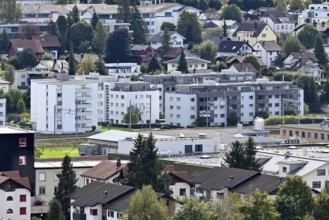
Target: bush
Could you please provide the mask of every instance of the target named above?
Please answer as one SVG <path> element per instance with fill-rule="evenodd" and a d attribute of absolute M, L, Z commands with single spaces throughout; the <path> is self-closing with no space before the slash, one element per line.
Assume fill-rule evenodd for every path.
<path fill-rule="evenodd" d="M 297 124 L 299 123 L 304 124 L 313 123 L 319 123 L 323 121 L 323 118 L 322 118 L 315 116 L 294 116 L 290 115 L 288 116 L 273 116 L 269 118 L 265 119 L 265 125 L 271 125 L 290 124 Z"/>

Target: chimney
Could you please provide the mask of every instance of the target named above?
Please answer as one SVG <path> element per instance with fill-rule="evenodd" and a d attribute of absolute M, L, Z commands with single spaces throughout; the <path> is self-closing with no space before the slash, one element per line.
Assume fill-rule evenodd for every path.
<path fill-rule="evenodd" d="M 116 165 L 117 169 L 121 167 L 121 162 L 119 158 L 116 163 Z"/>
<path fill-rule="evenodd" d="M 57 63 L 57 59 L 55 58 L 53 62 L 52 71 L 56 70 L 55 69 L 56 63 Z"/>
<path fill-rule="evenodd" d="M 257 28 L 257 21 L 254 22 L 254 27 Z"/>

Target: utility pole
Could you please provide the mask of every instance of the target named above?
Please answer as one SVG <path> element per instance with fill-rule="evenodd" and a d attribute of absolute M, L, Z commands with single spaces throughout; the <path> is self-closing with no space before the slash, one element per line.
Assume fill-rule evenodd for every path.
<path fill-rule="evenodd" d="M 129 131 L 131 131 L 131 109 L 132 111 L 131 106 L 131 99 L 130 101 L 129 106 L 128 110 L 129 108 Z"/>
<path fill-rule="evenodd" d="M 150 103 L 150 117 L 149 121 L 150 119 L 149 124 L 150 132 L 151 130 L 151 115 L 152 117 L 151 112 L 152 114 L 151 110 L 152 112 L 151 98 L 151 94 L 149 95 Z"/>
<path fill-rule="evenodd" d="M 75 144 L 77 147 L 77 139 L 78 125 L 77 123 L 78 117 L 77 105 L 78 101 L 76 97 L 75 102 L 75 129 L 76 127 L 75 142 L 76 142 Z"/>
<path fill-rule="evenodd" d="M 54 134 L 56 134 L 56 119 L 57 121 L 56 114 L 56 105 L 54 105 Z"/>

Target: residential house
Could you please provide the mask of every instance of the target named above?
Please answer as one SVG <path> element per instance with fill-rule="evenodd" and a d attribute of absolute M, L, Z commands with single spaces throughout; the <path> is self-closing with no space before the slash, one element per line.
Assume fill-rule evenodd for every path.
<path fill-rule="evenodd" d="M 170 37 L 170 43 L 171 47 L 182 47 L 185 39 L 185 37 L 184 37 L 180 34 L 175 31 L 168 31 L 168 33 Z M 162 43 L 163 31 L 162 31 L 152 36 L 151 40 L 151 46 L 153 49 L 157 49 L 161 47 L 162 47 Z"/>
<path fill-rule="evenodd" d="M 0 214 L 1 218 L 8 219 L 23 220 L 31 220 L 31 193 L 33 190 L 30 185 L 29 178 L 25 177 L 21 177 L 19 171 L 0 171 L 0 204 L 1 202 Z"/>
<path fill-rule="evenodd" d="M 202 71 L 206 71 L 208 67 L 208 64 L 211 63 L 210 61 L 195 57 L 186 57 L 186 60 L 188 68 L 188 72 L 190 73 L 194 73 Z M 178 66 L 179 60 L 181 58 L 177 58 L 172 60 L 170 60 L 163 63 L 167 64 L 167 72 L 169 72 L 176 71 Z"/>
<path fill-rule="evenodd" d="M 225 60 L 226 65 L 230 67 L 234 64 L 238 64 L 243 63 L 244 57 L 245 56 L 235 56 L 233 57 L 229 57 L 229 58 Z M 263 62 L 261 58 L 256 57 L 261 69 L 265 67 L 267 66 L 263 63 Z M 246 70 L 243 68 L 248 67 L 241 64 L 240 66 L 236 66 L 236 69 L 240 69 L 246 72 L 249 72 L 249 70 Z"/>
<path fill-rule="evenodd" d="M 266 175 L 260 173 L 255 171 L 246 170 L 234 168 L 219 167 L 215 167 L 206 171 L 200 175 L 193 178 L 190 181 L 195 184 L 195 194 L 198 198 L 206 201 L 211 200 L 223 199 L 223 198 L 227 197 L 230 192 L 235 192 L 244 195 L 248 195 L 253 193 L 258 190 L 261 192 L 265 192 L 271 195 L 275 195 L 279 187 L 284 181 L 278 177 Z"/>
<path fill-rule="evenodd" d="M 55 72 L 47 71 L 42 71 L 41 69 L 35 70 L 31 69 L 29 70 L 16 70 L 15 73 L 15 78 L 14 82 L 11 86 L 11 88 L 18 89 L 22 91 L 22 92 L 26 92 L 31 84 L 31 80 L 34 79 L 41 79 L 49 77 L 53 77 L 54 73 Z M 44 66 L 41 66 L 41 68 L 44 68 Z M 50 62 L 53 63 L 53 61 Z"/>
<path fill-rule="evenodd" d="M 6 54 L 7 53 L 9 57 L 17 55 L 23 51 L 24 49 L 29 48 L 38 56 L 41 57 L 44 53 L 45 52 L 40 41 L 37 39 L 28 40 L 24 39 L 12 39 L 9 44 L 6 50 Z"/>
<path fill-rule="evenodd" d="M 63 73 L 68 73 L 69 67 L 69 65 L 67 61 L 65 60 L 59 60 L 56 59 L 52 60 L 40 60 L 38 64 L 32 69 L 36 71 L 46 72 Z"/>
<path fill-rule="evenodd" d="M 234 34 L 233 32 L 232 38 L 235 40 L 248 42 L 251 46 L 253 46 L 259 41 L 277 41 L 277 36 L 276 34 L 269 25 L 263 22 L 253 21 L 244 21 L 246 22 L 242 22 Z"/>
<path fill-rule="evenodd" d="M 329 16 L 327 12 L 329 8 L 329 4 L 328 2 L 324 2 L 320 4 L 310 4 L 308 5 L 308 9 L 303 10 L 301 14 L 302 15 L 298 17 L 298 25 L 300 25 L 304 23 L 311 23 L 309 24 L 318 23 L 327 22 L 329 18 Z"/>
<path fill-rule="evenodd" d="M 6 99 L 4 98 L 0 98 L 0 127 L 3 128 L 6 126 Z"/>
<path fill-rule="evenodd" d="M 32 36 L 32 39 L 36 39 L 39 40 L 45 52 L 47 52 L 51 53 L 54 57 L 56 60 L 58 57 L 61 46 L 57 37 L 57 36 L 50 35 L 46 35 L 44 36 Z"/>
<path fill-rule="evenodd" d="M 314 54 L 310 52 L 293 52 L 285 57 L 283 61 L 284 67 L 283 66 L 283 71 L 290 72 L 294 72 L 303 74 L 307 74 L 313 77 L 316 82 L 320 83 L 323 77 L 323 72 L 324 72 L 321 66 L 317 63 L 318 61 Z"/>
<path fill-rule="evenodd" d="M 116 162 L 108 161 L 110 160 L 105 160 L 101 162 L 95 166 L 82 173 L 81 176 L 84 180 L 84 185 L 88 185 L 90 182 L 94 181 L 98 181 L 108 183 L 118 183 L 120 180 L 124 178 L 123 175 L 123 169 L 126 169 L 127 165 L 126 163 L 124 164 L 123 165 L 119 158 Z"/>
<path fill-rule="evenodd" d="M 136 63 L 105 63 L 105 67 L 108 71 L 108 74 L 120 78 L 129 78 L 133 75 L 139 76 L 141 74 L 140 67 L 141 66 Z"/>
<path fill-rule="evenodd" d="M 254 50 L 254 55 L 259 58 L 261 58 L 262 62 L 268 67 L 270 67 L 274 65 L 274 62 L 276 58 L 281 50 L 281 48 L 279 44 L 277 42 L 273 41 L 260 41 L 256 43 L 253 48 Z"/>
<path fill-rule="evenodd" d="M 219 28 L 223 29 L 224 27 L 224 22 L 226 25 L 226 30 L 228 35 L 230 36 L 236 31 L 239 26 L 239 23 L 237 21 L 228 19 L 229 20 L 211 20 L 206 22 L 204 26 L 204 27 L 208 29 L 211 28 Z"/>
<path fill-rule="evenodd" d="M 10 84 L 12 84 L 8 81 L 0 79 L 0 92 L 1 90 L 5 93 L 8 92 L 10 88 Z"/>
<path fill-rule="evenodd" d="M 256 69 L 255 68 L 251 63 L 233 63 L 228 69 L 239 72 L 251 72 L 259 74 L 259 71 Z"/>
<path fill-rule="evenodd" d="M 158 57 L 158 54 L 148 45 L 135 45 L 131 48 L 131 52 L 133 61 L 139 65 L 143 64 L 148 65 L 152 58 L 154 56 Z"/>
<path fill-rule="evenodd" d="M 217 60 L 222 59 L 224 59 L 230 56 L 244 56 L 250 54 L 252 54 L 253 50 L 253 49 L 247 42 L 243 41 L 237 41 L 223 40 L 225 41 L 221 41 L 218 46 L 218 51 L 216 57 Z"/>
<path fill-rule="evenodd" d="M 92 219 L 99 220 L 103 219 L 112 220 L 117 220 L 121 219 L 123 212 L 128 208 L 132 198 L 138 190 L 132 187 L 123 185 L 94 181 L 89 184 L 79 189 L 72 193 L 68 196 L 71 200 L 71 219 Z M 170 215 L 173 215 L 175 211 L 175 202 L 172 198 L 165 195 L 161 193 L 156 193 L 157 199 L 161 199 L 165 201 Z"/>
<path fill-rule="evenodd" d="M 192 57 L 193 55 L 190 51 L 185 48 L 181 47 L 180 48 L 178 47 L 170 47 L 162 56 L 162 61 L 167 61 L 175 59 L 180 57 L 180 55 L 182 51 L 183 49 L 184 51 L 185 57 Z"/>

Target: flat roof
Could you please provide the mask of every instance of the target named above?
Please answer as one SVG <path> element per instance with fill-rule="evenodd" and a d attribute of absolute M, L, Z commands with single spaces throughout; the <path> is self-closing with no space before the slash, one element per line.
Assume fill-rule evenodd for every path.
<path fill-rule="evenodd" d="M 30 130 L 16 129 L 11 128 L 7 127 L 1 127 L 0 130 L 0 134 L 11 134 L 26 133 L 35 133 L 35 132 Z"/>
<path fill-rule="evenodd" d="M 315 130 L 319 130 L 329 132 L 329 128 L 321 127 L 321 125 L 317 123 L 318 124 L 289 124 L 279 125 L 280 128 L 289 128 L 302 129 Z"/>
<path fill-rule="evenodd" d="M 51 161 L 53 162 L 45 161 L 46 162 L 36 161 L 38 162 L 34 162 L 34 166 L 36 169 L 49 168 L 61 168 L 62 166 L 62 161 Z M 98 160 L 94 161 L 71 161 L 73 168 L 81 168 L 85 167 L 86 168 L 92 167 L 100 163 L 101 161 L 102 160 Z M 114 162 L 116 162 L 115 160 Z"/>

